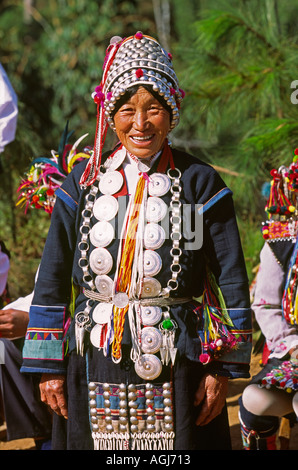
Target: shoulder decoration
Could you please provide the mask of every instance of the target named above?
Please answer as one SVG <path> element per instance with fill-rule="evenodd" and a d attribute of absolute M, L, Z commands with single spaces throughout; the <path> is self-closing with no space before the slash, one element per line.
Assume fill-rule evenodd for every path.
<path fill-rule="evenodd" d="M 59 145 L 58 151 L 52 150 L 50 156 L 41 156 L 33 160 L 29 169 L 25 174 L 20 185 L 17 190 L 19 194 L 16 206 L 25 207 L 25 214 L 29 208 L 36 209 L 42 209 L 51 215 L 56 199 L 55 192 L 61 185 L 76 164 L 85 159 L 89 159 L 93 151 L 90 147 L 85 147 L 82 151 L 78 151 L 78 147 L 81 142 L 88 134 L 82 136 L 72 145 L 67 143 L 73 132 L 68 132 L 68 126 L 66 126 Z"/>
<path fill-rule="evenodd" d="M 297 218 L 298 172 L 298 147 L 294 152 L 293 162 L 287 167 L 282 165 L 278 170 L 274 169 L 270 172 L 272 178 L 270 185 L 269 197 L 265 209 L 268 215 L 267 221 L 263 223 L 262 232 L 263 237 L 268 243 L 281 240 L 288 240 L 293 241 L 296 239 L 298 223 Z"/>
<path fill-rule="evenodd" d="M 213 360 L 217 360 L 224 355 L 238 348 L 240 340 L 240 336 L 234 333 L 235 328 L 231 319 L 222 294 L 220 289 L 217 284 L 214 275 L 207 266 L 204 294 L 203 292 L 202 305 L 198 310 L 199 322 L 203 320 L 204 328 L 203 326 L 204 338 L 201 338 L 202 346 L 202 352 L 199 359 L 203 364 L 207 364 Z"/>

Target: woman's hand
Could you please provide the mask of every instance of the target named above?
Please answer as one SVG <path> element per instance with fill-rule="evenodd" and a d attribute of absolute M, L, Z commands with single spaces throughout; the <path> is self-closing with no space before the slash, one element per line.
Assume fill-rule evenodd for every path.
<path fill-rule="evenodd" d="M 198 388 L 196 392 L 195 397 L 194 405 L 197 406 L 201 405 L 201 410 L 197 419 L 196 423 L 199 427 L 207 424 L 220 414 L 225 404 L 228 388 L 228 378 L 220 376 L 214 376 L 207 373 L 202 379 Z"/>
<path fill-rule="evenodd" d="M 25 336 L 29 320 L 29 316 L 28 312 L 14 309 L 5 309 L 0 311 L 0 337 L 11 339 Z"/>
<path fill-rule="evenodd" d="M 40 389 L 41 397 L 41 401 L 49 405 L 52 410 L 59 415 L 67 419 L 68 415 L 67 403 L 65 395 L 65 387 L 66 377 L 63 375 L 47 374 L 43 374 L 39 385 Z"/>

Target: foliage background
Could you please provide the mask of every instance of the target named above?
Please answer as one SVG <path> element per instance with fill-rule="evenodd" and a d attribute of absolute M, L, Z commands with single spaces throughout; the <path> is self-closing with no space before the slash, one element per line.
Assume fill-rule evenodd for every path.
<path fill-rule="evenodd" d="M 18 186 L 32 159 L 40 155 L 48 155 L 51 149 L 57 149 L 62 132 L 68 119 L 75 139 L 88 132 L 91 145 L 95 128 L 95 110 L 91 94 L 101 77 L 101 66 L 109 39 L 114 35 L 127 36 L 139 30 L 158 38 L 165 48 L 173 54 L 175 67 L 186 96 L 183 105 L 181 123 L 171 136 L 174 145 L 190 152 L 215 166 L 233 192 L 249 277 L 252 281 L 262 243 L 260 225 L 264 215 L 264 199 L 261 192 L 262 183 L 268 180 L 270 168 L 291 162 L 298 135 L 297 104 L 291 101 L 293 90 L 290 85 L 298 79 L 297 64 L 297 28 L 298 6 L 295 0 L 283 2 L 276 0 L 130 0 L 3 0 L 0 4 L 0 59 L 19 98 L 19 113 L 16 139 L 6 147 L 1 157 L 0 216 L 0 235 L 11 252 L 10 288 L 13 299 L 31 292 L 49 224 L 49 218 L 44 212 L 32 210 L 26 215 L 15 206 Z"/>

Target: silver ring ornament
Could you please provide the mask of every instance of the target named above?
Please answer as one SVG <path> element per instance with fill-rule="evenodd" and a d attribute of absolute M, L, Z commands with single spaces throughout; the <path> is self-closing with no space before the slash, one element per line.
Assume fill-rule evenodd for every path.
<path fill-rule="evenodd" d="M 109 303 L 103 303 L 105 302 L 97 304 L 92 313 L 92 317 L 94 322 L 98 324 L 105 324 L 109 323 L 112 315 L 113 308 L 113 304 Z"/>
<path fill-rule="evenodd" d="M 144 277 L 143 282 L 143 287 L 142 291 L 141 298 L 148 298 L 157 297 L 160 293 L 162 288 L 160 282 L 156 279 L 149 277 Z"/>
<path fill-rule="evenodd" d="M 103 220 L 108 221 L 114 218 L 116 215 L 118 211 L 119 207 L 118 201 L 114 196 L 110 195 L 104 195 L 102 196 L 101 196 L 95 201 L 93 209 L 93 213 L 97 220 Z"/>
<path fill-rule="evenodd" d="M 147 201 L 146 216 L 147 221 L 150 222 L 156 223 L 160 221 L 165 217 L 167 213 L 168 207 L 164 201 L 158 197 L 152 196 L 150 196 Z"/>
<path fill-rule="evenodd" d="M 171 184 L 169 177 L 167 175 L 160 173 L 155 173 L 150 176 L 148 191 L 150 196 L 155 196 L 159 197 L 164 195 L 170 190 Z"/>
<path fill-rule="evenodd" d="M 90 257 L 90 266 L 93 272 L 100 275 L 105 274 L 106 274 L 112 269 L 113 263 L 113 259 L 111 255 L 106 248 L 104 248 L 98 247 L 100 248 L 96 248 L 91 252 Z"/>
<path fill-rule="evenodd" d="M 156 251 L 150 250 L 145 250 L 144 253 L 144 275 L 147 276 L 153 276 L 157 275 L 160 271 L 162 266 L 162 261 L 160 256 Z"/>
<path fill-rule="evenodd" d="M 162 317 L 162 311 L 161 307 L 157 306 L 141 306 L 141 318 L 142 324 L 148 326 L 152 326 L 160 322 L 160 321 Z"/>
<path fill-rule="evenodd" d="M 118 171 L 107 171 L 107 172 L 101 175 L 100 177 L 99 186 L 99 190 L 100 190 L 102 194 L 111 195 L 117 193 L 121 188 L 123 184 L 123 178 L 122 174 Z"/>
<path fill-rule="evenodd" d="M 140 377 L 145 380 L 153 380 L 159 376 L 162 370 L 162 366 L 161 362 L 158 357 L 151 354 L 143 354 L 138 360 L 135 364 L 135 370 L 139 377 Z"/>
<path fill-rule="evenodd" d="M 115 235 L 114 230 L 114 228 L 111 223 L 110 223 L 106 221 L 100 221 L 95 224 L 92 228 L 90 232 L 90 240 L 92 244 L 96 247 L 105 247 L 109 245 L 112 241 L 113 240 Z"/>
<path fill-rule="evenodd" d="M 143 327 L 141 334 L 141 346 L 142 352 L 146 353 L 153 354 L 159 351 L 162 344 L 162 335 L 160 331 L 156 328 L 147 326 L 149 327 Z"/>
<path fill-rule="evenodd" d="M 101 275 L 96 276 L 95 280 L 95 284 L 97 291 L 101 294 L 107 296 L 105 297 L 110 297 L 112 296 L 113 286 L 113 281 L 110 277 L 105 274 Z"/>
<path fill-rule="evenodd" d="M 144 245 L 146 249 L 156 249 L 160 248 L 163 244 L 166 238 L 165 231 L 162 226 L 155 223 L 149 223 L 145 226 L 144 235 Z"/>

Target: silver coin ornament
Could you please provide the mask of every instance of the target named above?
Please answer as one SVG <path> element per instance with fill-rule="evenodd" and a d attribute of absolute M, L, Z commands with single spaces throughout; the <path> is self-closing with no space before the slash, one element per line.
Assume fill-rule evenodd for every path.
<path fill-rule="evenodd" d="M 118 171 L 107 171 L 107 172 L 101 175 L 100 178 L 99 185 L 99 189 L 101 193 L 107 195 L 111 195 L 117 193 L 121 188 L 123 184 L 123 178 L 122 174 Z"/>
<path fill-rule="evenodd" d="M 138 170 L 143 173 L 147 173 L 150 169 L 150 164 L 148 164 L 145 162 L 139 161 L 137 167 L 138 165 Z"/>
<path fill-rule="evenodd" d="M 108 221 L 113 219 L 116 215 L 119 209 L 119 206 L 118 201 L 114 196 L 110 195 L 105 195 L 101 196 L 95 201 L 93 209 L 93 213 L 97 220 Z"/>
<path fill-rule="evenodd" d="M 99 303 L 94 309 L 92 313 L 93 321 L 96 323 L 101 324 L 105 324 L 109 323 L 111 318 L 113 309 L 113 305 L 109 303 Z"/>
<path fill-rule="evenodd" d="M 125 159 L 126 155 L 126 149 L 123 147 L 120 149 L 112 156 L 111 161 L 108 158 L 108 166 L 109 170 L 116 170 L 122 164 Z"/>
<path fill-rule="evenodd" d="M 160 197 L 164 195 L 170 190 L 171 184 L 169 177 L 167 175 L 160 173 L 155 173 L 150 176 L 149 186 L 148 187 L 148 191 L 150 196 L 155 196 Z"/>
<path fill-rule="evenodd" d="M 168 208 L 165 202 L 160 198 L 155 196 L 152 196 L 148 198 L 146 211 L 146 217 L 148 222 L 152 222 L 156 223 L 162 220 L 163 220 L 167 213 Z"/>
<path fill-rule="evenodd" d="M 153 380 L 159 376 L 162 370 L 162 366 L 161 362 L 158 357 L 151 354 L 143 354 L 135 364 L 135 370 L 139 377 L 140 377 L 145 380 Z"/>
<path fill-rule="evenodd" d="M 153 354 L 159 351 L 162 344 L 162 335 L 158 329 L 153 327 L 147 327 L 143 328 L 141 334 L 141 346 L 142 352 L 150 354 Z"/>
<path fill-rule="evenodd" d="M 162 266 L 162 261 L 160 256 L 156 251 L 150 250 L 145 250 L 144 253 L 144 275 L 147 276 L 153 276 L 157 275 L 160 271 Z"/>
<path fill-rule="evenodd" d="M 113 281 L 110 277 L 105 274 L 101 275 L 96 276 L 95 280 L 95 284 L 97 291 L 101 294 L 107 296 L 105 297 L 109 297 L 112 295 L 113 287 Z"/>
<path fill-rule="evenodd" d="M 96 324 L 92 329 L 90 333 L 90 340 L 93 346 L 98 349 L 101 347 L 101 339 L 103 328 L 104 327 L 100 324 Z"/>
<path fill-rule="evenodd" d="M 104 248 L 98 247 L 100 248 L 96 248 L 91 252 L 90 257 L 90 266 L 93 272 L 100 275 L 105 274 L 106 274 L 112 269 L 113 263 L 113 259 L 111 255 L 106 248 Z"/>
<path fill-rule="evenodd" d="M 105 247 L 109 245 L 113 240 L 115 235 L 114 230 L 114 228 L 111 223 L 110 223 L 106 221 L 100 221 L 95 224 L 92 228 L 90 232 L 90 240 L 92 244 L 96 247 Z"/>
<path fill-rule="evenodd" d="M 141 296 L 141 298 L 148 298 L 157 297 L 160 293 L 162 288 L 160 282 L 156 279 L 149 277 L 144 277 L 143 284 L 143 288 Z"/>
<path fill-rule="evenodd" d="M 114 294 L 113 299 L 113 304 L 118 308 L 124 308 L 128 305 L 129 301 L 129 299 L 128 295 L 124 292 L 118 292 Z"/>
<path fill-rule="evenodd" d="M 143 325 L 150 326 L 157 325 L 155 324 L 159 323 L 162 317 L 162 311 L 161 307 L 157 306 L 141 306 L 141 320 Z"/>
<path fill-rule="evenodd" d="M 164 228 L 160 225 L 156 223 L 149 223 L 145 226 L 144 235 L 144 245 L 146 249 L 150 249 L 154 250 L 160 248 L 163 244 L 165 240 L 166 236 Z"/>

